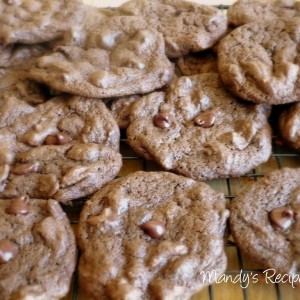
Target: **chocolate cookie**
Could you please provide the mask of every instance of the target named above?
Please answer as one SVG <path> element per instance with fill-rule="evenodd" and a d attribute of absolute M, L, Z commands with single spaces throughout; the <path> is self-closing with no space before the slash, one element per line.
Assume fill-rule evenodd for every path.
<path fill-rule="evenodd" d="M 237 0 L 233 5 L 229 7 L 228 12 L 228 21 L 230 25 L 236 26 L 240 26 L 247 23 L 253 22 L 257 22 L 257 20 L 269 21 L 273 20 L 277 18 L 284 18 L 288 19 L 296 16 L 299 17 L 300 15 L 300 6 L 299 2 L 286 0 Z"/>
<path fill-rule="evenodd" d="M 133 96 L 124 97 L 111 100 L 108 104 L 112 113 L 120 128 L 125 129 L 129 126 L 130 122 L 130 117 L 132 108 L 134 103 L 136 103 L 140 98 L 141 97 L 137 95 L 133 95 Z"/>
<path fill-rule="evenodd" d="M 51 198 L 65 203 L 78 198 L 92 194 L 104 184 L 114 178 L 119 172 L 122 162 L 119 152 L 119 129 L 113 118 L 103 103 L 96 99 L 85 99 L 78 97 L 65 96 L 54 98 L 39 106 L 33 107 L 31 111 L 19 117 L 7 127 L 0 129 L 0 197 L 10 198 L 25 195 L 35 198 Z"/>
<path fill-rule="evenodd" d="M 300 18 L 292 18 L 287 20 L 279 19 L 268 22 L 255 22 L 244 25 L 234 30 L 220 42 L 218 49 L 219 67 L 219 71 L 224 84 L 234 93 L 243 99 L 258 103 L 280 104 L 298 101 L 300 90 L 299 68 L 300 56 L 299 40 Z"/>
<path fill-rule="evenodd" d="M 292 106 L 281 114 L 279 121 L 279 129 L 281 136 L 288 145 L 297 150 L 300 151 L 300 102 L 297 103 L 293 104 L 292 105 Z"/>
<path fill-rule="evenodd" d="M 65 34 L 64 46 L 57 47 L 53 54 L 37 59 L 35 66 L 30 72 L 30 77 L 38 82 L 42 82 L 58 90 L 89 97 L 101 98 L 114 97 L 149 92 L 164 85 L 171 79 L 173 72 L 173 66 L 165 55 L 163 36 L 149 27 L 141 18 L 127 16 L 123 17 L 112 17 L 104 19 L 98 26 L 90 28 L 88 32 L 83 26 Z"/>
<path fill-rule="evenodd" d="M 155 92 L 143 97 L 133 108 L 131 122 L 127 130 L 128 142 L 137 153 L 145 158 L 154 160 L 166 169 L 199 180 L 206 180 L 222 177 L 242 175 L 261 163 L 267 161 L 271 153 L 271 132 L 267 120 L 266 108 L 261 105 L 255 105 L 242 102 L 225 90 L 216 73 L 207 73 L 188 77 L 182 77 L 173 80 L 167 92 Z"/>
<path fill-rule="evenodd" d="M 231 213 L 230 220 L 231 230 L 235 240 L 239 247 L 254 260 L 261 264 L 263 267 L 274 269 L 279 273 L 292 274 L 299 272 L 300 266 L 300 169 L 281 169 L 273 172 L 269 175 L 248 187 L 234 200 L 231 206 Z"/>
<path fill-rule="evenodd" d="M 211 51 L 204 51 L 206 52 L 201 52 L 193 54 L 189 54 L 179 58 L 176 63 L 177 68 L 178 68 L 182 75 L 187 76 L 197 75 L 198 74 L 209 73 L 213 72 L 218 73 L 218 64 L 217 55 Z"/>
<path fill-rule="evenodd" d="M 223 195 L 217 193 L 206 184 L 169 173 L 161 172 L 144 172 L 140 171 L 111 182 L 98 192 L 86 203 L 80 216 L 78 241 L 82 252 L 79 268 L 79 279 L 81 288 L 94 299 L 187 299 L 206 285 L 213 283 L 225 270 L 226 266 L 223 238 L 228 212 L 225 208 L 225 203 Z M 205 276 L 206 272 L 213 272 L 211 279 Z"/>
<path fill-rule="evenodd" d="M 226 33 L 227 27 L 227 19 L 225 14 L 220 10 L 211 6 L 205 5 L 200 5 L 192 2 L 180 0 L 132 0 L 120 6 L 119 10 L 121 13 L 138 16 L 142 16 L 150 26 L 162 33 L 165 39 L 167 56 L 172 57 L 178 57 L 186 54 L 190 52 L 197 52 L 211 47 Z"/>
<path fill-rule="evenodd" d="M 76 251 L 75 238 L 67 217 L 57 202 L 53 200 L 41 200 L 29 199 L 25 197 L 20 197 L 13 200 L 0 200 L 0 296 L 2 300 L 23 299 L 59 299 L 67 295 L 70 286 L 72 274 L 75 268 L 76 258 Z"/>
<path fill-rule="evenodd" d="M 0 8 L 0 44 L 5 45 L 16 43 L 20 43 L 31 44 L 44 42 L 52 40 L 60 36 L 74 25 L 78 24 L 82 19 L 84 14 L 83 3 L 79 0 L 10 0 L 8 1 L 1 1 Z"/>

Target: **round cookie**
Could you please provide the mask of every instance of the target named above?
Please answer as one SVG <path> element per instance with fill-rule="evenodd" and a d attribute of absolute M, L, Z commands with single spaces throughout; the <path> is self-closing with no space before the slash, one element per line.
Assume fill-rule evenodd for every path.
<path fill-rule="evenodd" d="M 141 97 L 137 95 L 133 95 L 131 96 L 114 99 L 108 103 L 109 107 L 109 108 L 118 124 L 121 129 L 125 129 L 129 126 L 130 122 L 130 117 L 132 108 L 134 103 L 136 103 L 140 98 Z"/>
<path fill-rule="evenodd" d="M 218 62 L 216 54 L 210 51 L 205 51 L 207 52 L 201 52 L 194 54 L 189 54 L 179 58 L 176 63 L 176 65 L 182 75 L 187 76 L 197 75 L 198 74 L 209 73 L 213 72 L 218 73 Z"/>
<path fill-rule="evenodd" d="M 59 299 L 66 296 L 70 287 L 73 271 L 74 273 L 76 262 L 76 247 L 74 234 L 67 217 L 57 202 L 53 200 L 46 200 L 26 199 L 24 196 L 13 200 L 0 200 L 0 294 L 2 300 L 21 299 Z"/>
<path fill-rule="evenodd" d="M 231 231 L 235 241 L 241 250 L 264 267 L 274 269 L 279 273 L 288 274 L 296 274 L 300 269 L 300 169 L 289 169 L 278 170 L 273 172 L 264 178 L 249 186 L 239 195 L 232 201 L 230 220 Z"/>
<path fill-rule="evenodd" d="M 279 128 L 280 134 L 284 141 L 293 148 L 297 150 L 298 151 L 300 151 L 300 102 L 291 105 L 291 107 L 283 112 L 280 116 L 279 121 Z"/>
<path fill-rule="evenodd" d="M 50 41 L 59 37 L 67 30 L 73 26 L 81 22 L 84 15 L 83 3 L 79 0 L 11 0 L 9 1 L 1 1 L 0 8 L 0 44 L 5 45 L 16 43 L 32 44 Z"/>
<path fill-rule="evenodd" d="M 104 18 L 97 26 L 87 29 L 83 26 L 70 31 L 65 34 L 65 40 L 61 43 L 65 46 L 58 46 L 52 54 L 37 59 L 34 67 L 30 70 L 29 77 L 39 82 L 44 83 L 57 90 L 88 97 L 102 98 L 122 96 L 149 92 L 166 85 L 173 75 L 173 66 L 165 55 L 163 36 L 148 26 L 141 18 L 126 16 Z"/>
<path fill-rule="evenodd" d="M 144 172 L 140 171 L 113 181 L 100 190 L 86 203 L 80 216 L 78 242 L 82 252 L 79 267 L 79 280 L 81 289 L 94 299 L 187 299 L 206 285 L 213 283 L 226 270 L 226 258 L 223 238 L 228 212 L 225 208 L 224 197 L 205 184 L 173 174 L 164 172 Z M 212 271 L 211 279 L 206 275 Z"/>
<path fill-rule="evenodd" d="M 227 12 L 228 20 L 228 24 L 235 26 L 240 26 L 252 22 L 257 22 L 257 20 L 269 21 L 273 20 L 277 18 L 284 18 L 288 19 L 296 16 L 299 17 L 300 15 L 300 5 L 297 1 L 291 0 L 239 0 L 229 7 Z"/>
<path fill-rule="evenodd" d="M 0 130 L 0 197 L 10 198 L 25 195 L 35 198 L 52 198 L 64 203 L 92 194 L 104 184 L 113 179 L 118 173 L 122 164 L 122 160 L 119 150 L 119 140 L 120 136 L 119 129 L 115 121 L 101 100 L 66 96 L 54 98 L 36 107 L 32 107 L 30 112 L 20 116 L 9 125 Z"/>
<path fill-rule="evenodd" d="M 279 19 L 267 22 L 255 22 L 244 25 L 234 30 L 220 42 L 218 49 L 219 67 L 219 72 L 222 80 L 228 89 L 241 98 L 257 103 L 280 104 L 288 103 L 298 101 L 300 92 L 299 65 L 300 60 L 299 43 L 300 18 L 292 18 L 287 20 Z"/>
<path fill-rule="evenodd" d="M 217 73 L 207 73 L 188 77 L 181 77 L 172 81 L 167 92 L 155 92 L 143 97 L 138 103 L 133 106 L 131 117 L 131 122 L 127 130 L 128 143 L 140 156 L 156 161 L 164 168 L 197 180 L 206 180 L 231 176 L 238 176 L 244 174 L 263 162 L 267 161 L 271 153 L 271 132 L 267 120 L 268 113 L 265 106 L 250 104 L 242 102 L 225 90 Z"/>
<path fill-rule="evenodd" d="M 133 0 L 125 3 L 118 8 L 121 13 L 138 16 L 142 16 L 150 26 L 163 34 L 166 46 L 166 53 L 168 57 L 178 57 L 186 54 L 190 52 L 197 52 L 211 47 L 226 33 L 227 27 L 227 19 L 225 14 L 220 10 L 211 6 L 205 5 L 200 5 L 192 2 L 180 0 Z"/>

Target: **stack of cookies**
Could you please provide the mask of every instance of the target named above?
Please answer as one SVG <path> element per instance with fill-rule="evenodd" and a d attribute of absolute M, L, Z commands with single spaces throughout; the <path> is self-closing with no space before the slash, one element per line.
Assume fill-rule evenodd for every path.
<path fill-rule="evenodd" d="M 73 200 L 90 198 L 85 204 L 81 213 L 77 239 L 81 252 L 79 267 L 80 285 L 86 296 L 95 299 L 187 299 L 207 285 L 213 283 L 226 270 L 226 257 L 224 249 L 224 234 L 229 215 L 224 196 L 201 181 L 240 176 L 268 160 L 272 152 L 272 130 L 268 121 L 274 105 L 283 111 L 277 123 L 283 140 L 296 151 L 300 150 L 300 63 L 300 6 L 295 2 L 241 0 L 228 9 L 228 16 L 217 8 L 181 0 L 132 0 L 113 10 L 90 7 L 77 0 L 4 0 L 0 6 L 0 299 L 59 299 L 68 293 L 76 259 L 76 243 L 70 224 L 60 205 L 72 205 Z M 255 184 L 236 198 L 231 207 L 230 227 L 237 243 L 243 251 L 252 256 L 265 267 L 272 267 L 282 274 L 296 273 L 300 268 L 300 169 L 284 169 Z M 116 179 L 122 166 L 120 150 L 120 129 L 126 130 L 128 143 L 139 156 L 157 162 L 166 172 L 138 172 Z M 258 229 L 257 220 L 264 223 Z"/>

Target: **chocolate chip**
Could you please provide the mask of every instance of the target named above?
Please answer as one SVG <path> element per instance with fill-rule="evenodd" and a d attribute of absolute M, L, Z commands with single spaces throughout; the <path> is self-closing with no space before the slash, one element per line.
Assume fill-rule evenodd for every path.
<path fill-rule="evenodd" d="M 200 126 L 198 127 L 208 128 L 212 127 L 215 123 L 216 118 L 216 114 L 215 111 L 211 110 L 212 111 L 205 111 L 200 113 L 195 117 L 194 121 L 195 125 Z"/>
<path fill-rule="evenodd" d="M 165 233 L 165 226 L 162 222 L 153 220 L 154 221 L 149 221 L 141 225 L 141 229 L 147 234 L 151 237 L 155 239 L 161 238 Z"/>
<path fill-rule="evenodd" d="M 290 207 L 282 206 L 284 207 L 278 207 L 272 210 L 269 214 L 269 219 L 271 223 L 276 229 L 281 230 L 285 230 L 287 229 L 293 224 L 295 215 L 293 211 Z"/>
<path fill-rule="evenodd" d="M 13 258 L 14 254 L 14 245 L 8 240 L 0 240 L 0 264 L 2 264 L 6 263 Z"/>
<path fill-rule="evenodd" d="M 168 113 L 164 112 L 161 112 L 154 117 L 153 122 L 156 127 L 163 129 L 169 128 L 171 125 L 172 121 L 171 117 Z"/>
<path fill-rule="evenodd" d="M 31 173 L 34 173 L 38 171 L 38 163 L 23 163 L 15 166 L 10 169 L 10 173 L 17 175 L 23 175 Z"/>
<path fill-rule="evenodd" d="M 50 135 L 47 136 L 45 140 L 45 144 L 50 145 L 63 145 L 71 142 L 72 140 L 72 139 L 67 133 L 63 132 L 58 132 L 58 133 Z"/>
<path fill-rule="evenodd" d="M 10 206 L 8 208 L 7 206 L 6 212 L 7 214 L 11 214 L 15 215 L 20 214 L 25 215 L 29 213 L 30 211 L 30 209 L 28 205 L 27 204 L 28 198 L 25 196 L 21 196 L 23 197 L 20 197 L 12 199 L 12 202 Z"/>

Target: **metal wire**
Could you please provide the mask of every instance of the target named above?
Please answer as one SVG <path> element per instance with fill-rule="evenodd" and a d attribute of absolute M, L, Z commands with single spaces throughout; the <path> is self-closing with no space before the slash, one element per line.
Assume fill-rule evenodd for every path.
<path fill-rule="evenodd" d="M 282 168 L 285 159 L 292 160 L 296 165 L 300 167 L 300 154 L 288 149 L 285 147 L 281 147 L 276 144 L 277 137 L 273 136 L 273 152 L 270 159 L 275 159 L 277 164 L 276 168 L 278 169 Z M 121 152 L 123 156 L 123 163 L 127 162 L 131 163 L 134 162 L 140 162 L 141 167 L 140 170 L 148 171 L 153 170 L 153 163 L 149 162 L 144 159 L 137 157 L 127 144 L 126 134 L 122 131 L 121 138 Z M 228 270 L 224 273 L 228 275 L 233 274 L 238 274 L 242 271 L 243 274 L 262 273 L 263 270 L 254 268 L 255 269 L 246 269 L 242 254 L 233 241 L 229 240 L 225 245 L 225 249 L 230 248 L 234 248 L 236 252 L 239 269 Z M 73 207 L 63 207 L 69 216 L 71 223 L 75 225 L 78 223 L 78 219 L 79 213 L 86 199 L 74 201 Z M 74 275 L 72 287 L 68 297 L 65 299 L 80 300 L 86 300 L 79 296 L 78 287 L 78 267 Z M 227 187 L 227 192 L 224 197 L 230 202 L 237 196 L 232 191 L 232 178 L 228 178 L 223 180 Z M 266 174 L 255 169 L 250 173 L 242 176 L 239 178 L 253 180 L 255 181 L 264 176 Z M 276 296 L 276 300 L 284 300 L 282 296 L 281 287 L 276 283 L 274 286 Z M 249 300 L 249 288 L 244 285 L 242 289 L 243 300 Z M 210 300 L 215 300 L 214 286 L 208 286 L 208 294 Z M 228 9 L 229 5 L 218 5 L 217 7 L 223 10 Z M 159 169 L 156 165 L 154 169 Z M 80 255 L 78 252 L 78 261 Z"/>

